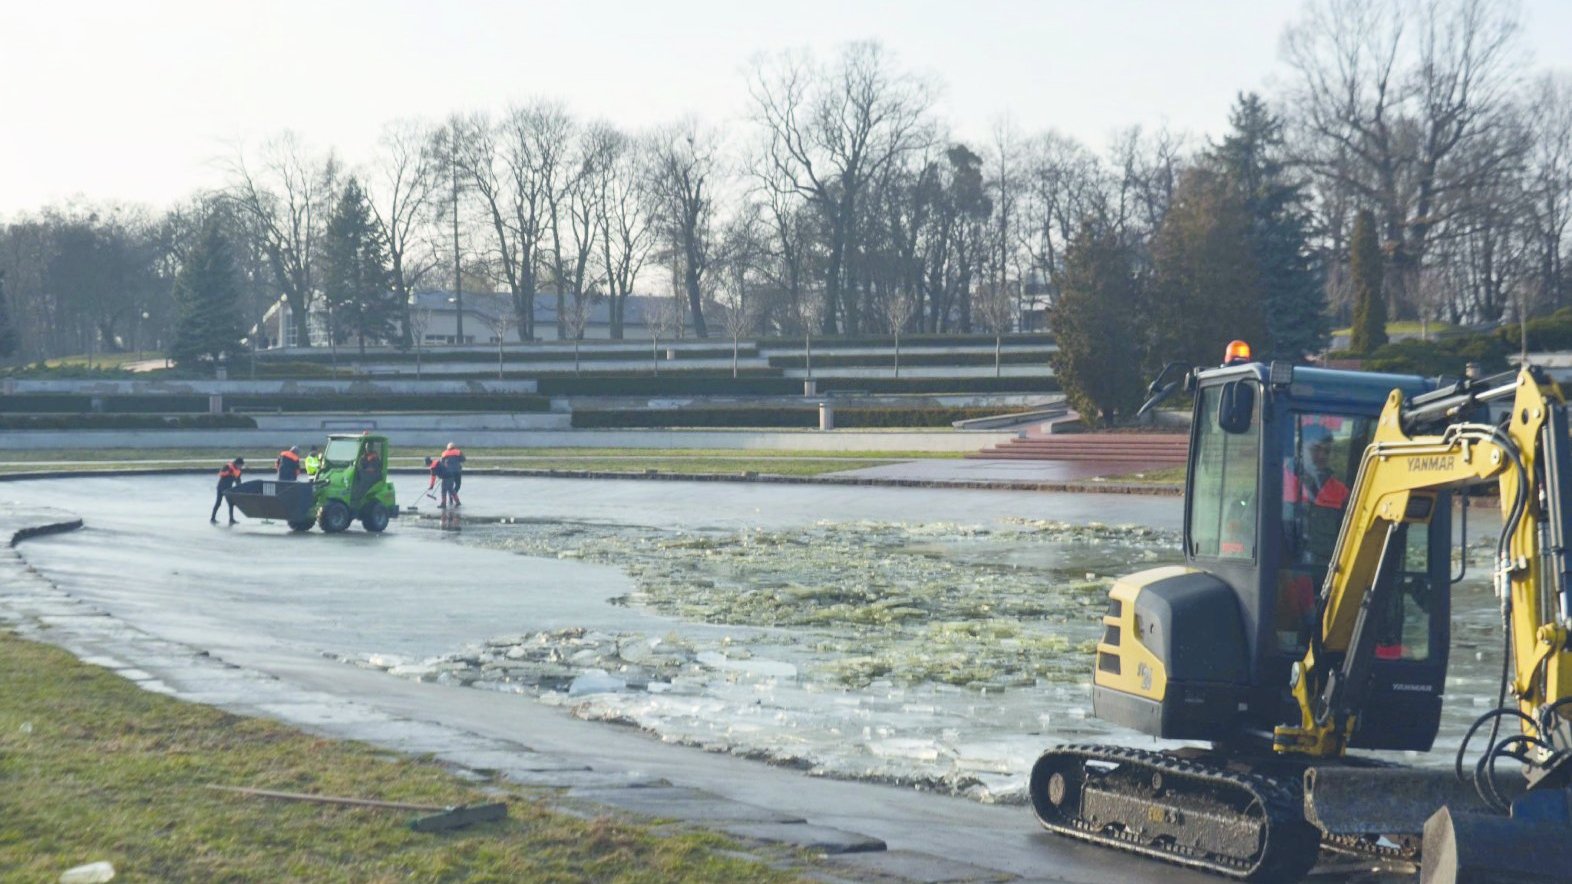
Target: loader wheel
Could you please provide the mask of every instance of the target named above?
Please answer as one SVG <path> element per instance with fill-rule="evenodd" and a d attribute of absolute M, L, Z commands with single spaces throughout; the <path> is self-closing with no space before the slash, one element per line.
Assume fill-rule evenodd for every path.
<path fill-rule="evenodd" d="M 379 533 L 386 529 L 389 522 L 389 515 L 387 509 L 378 502 L 371 502 L 362 510 L 361 521 L 364 528 L 368 533 Z"/>
<path fill-rule="evenodd" d="M 314 523 L 310 520 L 296 520 L 288 523 L 291 530 L 295 532 L 305 532 L 310 530 Z"/>
<path fill-rule="evenodd" d="M 334 500 L 324 505 L 319 516 L 319 524 L 323 531 L 330 534 L 344 532 L 352 522 L 352 516 L 348 508 L 343 502 Z"/>

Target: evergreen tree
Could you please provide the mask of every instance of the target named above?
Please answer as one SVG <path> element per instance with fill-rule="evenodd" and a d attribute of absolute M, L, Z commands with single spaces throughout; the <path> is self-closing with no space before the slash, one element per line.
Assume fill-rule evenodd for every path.
<path fill-rule="evenodd" d="M 1229 119 L 1233 130 L 1207 156 L 1207 165 L 1226 177 L 1237 191 L 1250 222 L 1244 238 L 1256 264 L 1266 330 L 1264 354 L 1294 361 L 1326 348 L 1330 334 L 1330 323 L 1321 270 L 1308 243 L 1311 223 L 1304 182 L 1290 174 L 1285 155 L 1282 122 L 1270 112 L 1261 98 L 1253 93 L 1239 96 Z"/>
<path fill-rule="evenodd" d="M 1195 365 L 1218 364 L 1229 340 L 1238 339 L 1265 344 L 1267 335 L 1260 262 L 1252 246 L 1253 222 L 1239 188 L 1223 176 L 1203 167 L 1188 171 L 1182 178 L 1171 205 L 1152 243 L 1154 275 L 1150 302 L 1145 312 L 1153 340 L 1148 370 L 1153 373 L 1168 361 L 1182 361 Z"/>
<path fill-rule="evenodd" d="M 1350 269 L 1354 287 L 1354 307 L 1350 351 L 1366 355 L 1389 341 L 1386 331 L 1387 309 L 1383 287 L 1383 260 L 1376 232 L 1374 215 L 1368 210 L 1361 210 L 1356 218 L 1351 244 Z"/>
<path fill-rule="evenodd" d="M 325 230 L 323 252 L 323 286 L 329 312 L 330 332 L 336 344 L 356 339 L 360 353 L 364 355 L 367 341 L 384 342 L 396 338 L 401 309 L 391 288 L 391 276 L 381 231 L 373 219 L 368 201 L 357 180 L 350 177 Z"/>
<path fill-rule="evenodd" d="M 1114 232 L 1086 226 L 1067 246 L 1060 294 L 1050 315 L 1058 349 L 1052 358 L 1053 367 L 1069 401 L 1089 425 L 1106 424 L 1133 413 L 1141 403 L 1145 386 L 1141 368 L 1147 349 L 1138 324 L 1141 288 L 1132 251 Z"/>
<path fill-rule="evenodd" d="M 14 355 L 19 348 L 20 343 L 19 334 L 11 314 L 9 302 L 4 290 L 4 272 L 0 270 L 0 359 L 7 359 Z"/>
<path fill-rule="evenodd" d="M 238 311 L 239 282 L 230 243 L 224 234 L 221 220 L 216 214 L 209 216 L 176 277 L 174 291 L 179 317 L 169 354 L 178 366 L 214 365 L 220 357 L 240 352 L 241 323 Z"/>

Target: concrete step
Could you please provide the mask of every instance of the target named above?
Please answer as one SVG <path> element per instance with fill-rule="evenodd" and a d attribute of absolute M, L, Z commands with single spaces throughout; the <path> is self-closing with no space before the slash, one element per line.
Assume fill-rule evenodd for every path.
<path fill-rule="evenodd" d="M 1162 466 L 1183 464 L 1187 462 L 1188 436 L 1176 434 L 1142 434 L 1093 433 L 1058 436 L 1024 436 L 966 456 L 981 459 L 1084 461 L 1127 462 Z"/>

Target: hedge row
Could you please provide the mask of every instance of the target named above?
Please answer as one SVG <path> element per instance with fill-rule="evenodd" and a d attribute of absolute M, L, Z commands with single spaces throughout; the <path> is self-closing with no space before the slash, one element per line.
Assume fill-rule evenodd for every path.
<path fill-rule="evenodd" d="M 655 396 L 678 395 L 769 395 L 794 396 L 803 394 L 803 381 L 799 378 L 707 376 L 685 374 L 663 376 L 539 377 L 538 390 L 544 396 Z M 1007 392 L 1040 393 L 1057 392 L 1061 386 L 1053 377 L 983 377 L 974 378 L 820 378 L 817 382 L 819 395 L 848 394 L 974 394 Z"/>
<path fill-rule="evenodd" d="M 547 397 L 525 394 L 311 394 L 225 395 L 224 406 L 228 411 L 333 412 L 381 411 L 386 412 L 431 411 L 487 412 L 541 412 L 549 410 L 550 402 Z M 16 414 L 156 414 L 205 413 L 209 406 L 207 395 L 144 395 L 20 394 L 0 399 L 0 412 Z"/>
<path fill-rule="evenodd" d="M 984 351 L 958 353 L 902 353 L 899 361 L 902 366 L 958 366 L 995 365 L 995 353 Z M 857 367 L 888 368 L 894 365 L 894 353 L 877 354 L 861 354 L 813 353 L 812 364 L 819 367 Z M 1025 364 L 1048 365 L 1051 353 L 1045 350 L 1033 351 L 1017 351 L 1001 351 L 997 362 L 1004 365 Z M 775 368 L 804 368 L 807 361 L 805 354 L 771 356 L 768 363 Z"/>
<path fill-rule="evenodd" d="M 137 414 L 63 414 L 59 415 L 33 416 L 15 415 L 0 416 L 0 430 L 91 430 L 114 429 L 255 429 L 257 423 L 251 418 L 241 415 L 216 415 L 202 414 L 167 417 Z"/>
<path fill-rule="evenodd" d="M 165 414 L 206 412 L 208 408 L 207 396 L 185 395 L 115 395 L 95 396 L 83 394 L 18 394 L 0 398 L 0 413 L 27 414 L 65 414 L 88 413 L 123 414 Z"/>
<path fill-rule="evenodd" d="M 225 395 L 224 403 L 227 410 L 273 410 L 285 412 L 368 412 L 450 411 L 463 412 L 543 412 L 549 410 L 550 402 L 546 397 L 528 394 L 502 394 L 440 393 L 424 394 Z"/>
<path fill-rule="evenodd" d="M 1509 369 L 1508 357 L 1516 350 L 1502 336 L 1492 333 L 1480 334 L 1461 334 L 1428 341 L 1409 339 L 1384 345 L 1366 356 L 1362 363 L 1364 370 L 1435 376 L 1460 377 L 1469 362 L 1478 363 L 1486 375 Z"/>
<path fill-rule="evenodd" d="M 504 366 L 516 366 L 522 363 L 552 363 L 571 367 L 576 360 L 572 351 L 537 351 L 505 343 L 503 355 Z M 652 362 L 652 349 L 646 341 L 642 349 L 603 349 L 587 344 L 581 349 L 579 361 Z M 469 363 L 494 365 L 498 362 L 495 348 L 487 350 L 478 345 L 476 349 L 436 353 L 424 352 L 419 359 L 425 363 Z M 369 354 L 364 358 L 341 352 L 335 362 L 342 370 L 359 361 L 370 364 L 391 363 L 414 365 L 417 361 L 415 351 L 388 350 Z M 667 359 L 668 342 L 661 342 L 658 348 L 661 362 L 729 358 L 733 355 L 730 343 L 695 349 L 674 349 L 672 359 Z M 291 363 L 321 365 L 335 363 L 332 354 L 325 352 L 291 353 Z M 758 355 L 752 344 L 745 344 L 738 349 L 739 357 L 746 358 Z M 259 366 L 268 366 L 269 360 L 265 357 L 259 361 Z"/>
<path fill-rule="evenodd" d="M 588 429 L 667 428 L 816 428 L 819 424 L 818 408 L 789 407 L 785 408 L 740 407 L 736 408 L 694 408 L 677 410 L 577 409 L 572 414 L 572 427 Z M 999 408 L 839 408 L 834 411 L 835 427 L 849 428 L 947 427 L 955 421 L 999 415 Z"/>
<path fill-rule="evenodd" d="M 995 339 L 992 334 L 903 334 L 900 339 L 902 346 L 993 347 Z M 888 335 L 866 336 L 832 336 L 821 338 L 815 334 L 813 341 L 814 349 L 882 347 L 894 348 L 894 337 Z M 1024 344 L 1049 346 L 1055 343 L 1054 335 L 1047 333 L 1004 334 L 1002 341 L 1010 345 L 1020 345 Z M 754 342 L 761 348 L 787 348 L 800 347 L 805 343 L 802 335 L 761 338 Z"/>

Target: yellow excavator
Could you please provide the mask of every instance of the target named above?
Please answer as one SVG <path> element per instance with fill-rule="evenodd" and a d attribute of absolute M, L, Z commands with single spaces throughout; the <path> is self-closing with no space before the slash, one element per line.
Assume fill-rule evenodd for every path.
<path fill-rule="evenodd" d="M 1423 880 L 1572 880 L 1572 751 L 1572 648 L 1572 438 L 1560 388 L 1538 369 L 1450 381 L 1252 361 L 1244 343 L 1234 342 L 1220 368 L 1168 366 L 1153 384 L 1146 410 L 1181 388 L 1194 396 L 1183 536 L 1186 564 L 1132 573 L 1112 585 L 1094 665 L 1093 706 L 1096 717 L 1185 746 L 1161 750 L 1094 744 L 1051 747 L 1034 764 L 1028 791 L 1040 824 L 1056 833 L 1244 880 L 1296 880 L 1309 872 L 1324 850 L 1419 863 Z M 1430 750 L 1439 729 L 1450 642 L 1454 518 L 1453 492 L 1491 483 L 1499 493 L 1502 526 L 1491 564 L 1501 606 L 1505 656 L 1498 700 L 1463 737 L 1452 770 L 1415 769 L 1349 750 Z"/>

